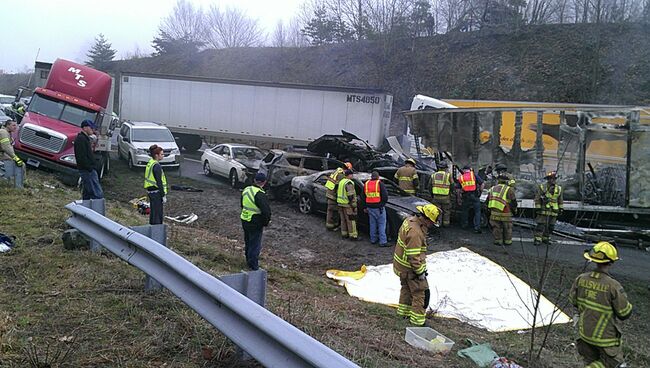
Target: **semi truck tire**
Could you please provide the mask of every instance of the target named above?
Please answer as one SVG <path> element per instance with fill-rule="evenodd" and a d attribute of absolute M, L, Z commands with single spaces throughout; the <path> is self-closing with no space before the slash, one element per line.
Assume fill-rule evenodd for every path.
<path fill-rule="evenodd" d="M 188 152 L 195 152 L 200 149 L 203 143 L 202 139 L 199 135 L 183 134 L 175 134 L 175 138 L 178 146 Z"/>

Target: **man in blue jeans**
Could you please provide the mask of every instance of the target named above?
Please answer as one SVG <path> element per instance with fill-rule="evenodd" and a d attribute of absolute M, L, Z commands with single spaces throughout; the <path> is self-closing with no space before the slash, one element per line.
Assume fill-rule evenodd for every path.
<path fill-rule="evenodd" d="M 90 137 L 96 128 L 94 124 L 91 120 L 87 119 L 81 123 L 81 132 L 79 132 L 74 142 L 74 150 L 77 167 L 81 178 L 83 189 L 82 200 L 93 199 L 100 199 L 104 197 L 96 169 L 96 164 Z"/>
<path fill-rule="evenodd" d="M 470 209 L 473 209 L 474 214 L 472 225 L 475 233 L 481 233 L 480 222 L 481 224 L 481 206 L 480 197 L 483 187 L 483 180 L 479 175 L 475 175 L 474 170 L 467 164 L 458 178 L 458 182 L 460 183 L 462 194 L 462 203 L 461 224 L 463 228 L 468 228 L 468 218 Z"/>
<path fill-rule="evenodd" d="M 388 198 L 388 194 L 384 184 L 380 180 L 378 172 L 373 171 L 371 175 L 371 179 L 367 181 L 364 185 L 365 203 L 369 218 L 370 231 L 369 229 L 371 243 L 376 245 L 378 241 L 380 247 L 387 247 L 386 222 L 386 212 L 385 208 Z"/>

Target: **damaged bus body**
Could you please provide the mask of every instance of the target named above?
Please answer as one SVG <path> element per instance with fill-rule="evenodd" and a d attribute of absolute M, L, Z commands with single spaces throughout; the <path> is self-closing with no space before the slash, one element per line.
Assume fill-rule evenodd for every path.
<path fill-rule="evenodd" d="M 561 105 L 541 104 L 535 107 L 523 104 L 504 107 L 486 107 L 429 109 L 404 112 L 411 132 L 420 139 L 421 145 L 433 152 L 447 152 L 458 166 L 469 164 L 476 168 L 505 164 L 516 179 L 516 189 L 521 209 L 534 209 L 534 196 L 538 184 L 542 182 L 546 172 L 556 170 L 559 176 L 558 183 L 564 187 L 565 210 L 572 212 L 576 224 L 585 218 L 592 223 L 611 217 L 624 222 L 650 222 L 650 113 L 642 108 L 625 106 Z"/>

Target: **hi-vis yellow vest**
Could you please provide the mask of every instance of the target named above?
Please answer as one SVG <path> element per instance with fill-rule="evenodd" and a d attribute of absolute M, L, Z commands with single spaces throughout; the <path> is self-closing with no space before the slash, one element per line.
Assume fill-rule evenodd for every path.
<path fill-rule="evenodd" d="M 153 173 L 153 167 L 157 162 L 155 159 L 151 158 L 148 162 L 145 169 L 144 178 L 144 188 L 146 189 L 150 187 L 158 187 Z M 163 190 L 163 192 L 166 196 L 168 189 L 166 178 L 164 171 L 161 170 L 161 180 L 164 188 L 158 188 L 159 190 Z"/>
<path fill-rule="evenodd" d="M 437 195 L 441 195 L 445 196 L 450 194 L 450 186 L 451 182 L 450 179 L 451 175 L 444 171 L 438 171 L 432 175 L 432 180 L 433 184 L 432 189 L 432 194 Z"/>
<path fill-rule="evenodd" d="M 507 196 L 510 189 L 509 185 L 503 184 L 499 184 L 494 186 L 490 189 L 490 199 L 488 203 L 488 208 L 497 210 L 500 212 L 504 212 L 504 208 L 508 205 Z"/>
<path fill-rule="evenodd" d="M 262 189 L 256 186 L 253 185 L 246 187 L 242 193 L 242 211 L 240 217 L 243 220 L 249 222 L 252 220 L 252 216 L 258 214 L 262 213 L 261 209 L 256 205 L 255 200 L 255 196 L 260 190 L 263 194 L 264 192 Z"/>

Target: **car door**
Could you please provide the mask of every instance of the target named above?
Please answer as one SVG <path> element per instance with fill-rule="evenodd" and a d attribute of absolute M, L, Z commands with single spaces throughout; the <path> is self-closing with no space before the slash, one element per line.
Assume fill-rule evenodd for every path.
<path fill-rule="evenodd" d="M 222 175 L 223 177 L 223 170 L 224 162 L 223 155 L 227 147 L 221 145 L 217 145 L 212 151 L 209 159 L 211 168 L 215 174 Z"/>
<path fill-rule="evenodd" d="M 312 196 L 318 205 L 320 209 L 326 207 L 327 203 L 326 193 L 327 189 L 326 190 L 325 184 L 329 175 L 330 174 L 323 174 L 319 176 L 314 181 L 312 188 Z"/>

